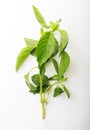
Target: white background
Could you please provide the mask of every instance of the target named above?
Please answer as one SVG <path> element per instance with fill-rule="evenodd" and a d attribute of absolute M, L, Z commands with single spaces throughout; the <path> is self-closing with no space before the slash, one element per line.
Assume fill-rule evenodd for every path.
<path fill-rule="evenodd" d="M 0 0 L 0 130 L 89 130 L 90 128 L 89 122 L 90 117 L 89 88 L 89 64 L 90 66 L 89 54 L 89 0 Z M 40 26 L 36 20 L 33 13 L 32 6 L 33 4 L 39 8 L 39 9 L 45 17 L 48 24 L 50 20 L 54 21 L 60 18 L 62 19 L 61 28 L 66 29 L 69 35 L 69 43 L 67 51 L 69 52 L 71 59 L 71 63 L 67 73 L 66 74 L 69 78 L 66 84 L 69 89 L 70 89 L 71 93 L 71 99 L 68 100 L 65 95 L 55 98 L 53 98 L 51 93 L 48 104 L 46 107 L 46 119 L 44 120 L 41 119 L 41 106 L 39 100 L 39 96 L 35 96 L 29 93 L 24 81 L 23 75 L 27 73 L 29 69 L 35 66 L 36 60 L 35 58 L 29 57 L 18 73 L 15 72 L 15 64 L 17 55 L 21 48 L 25 47 L 24 39 L 22 38 L 26 37 L 38 39 L 40 35 L 39 32 Z M 50 73 L 53 68 L 49 67 Z"/>

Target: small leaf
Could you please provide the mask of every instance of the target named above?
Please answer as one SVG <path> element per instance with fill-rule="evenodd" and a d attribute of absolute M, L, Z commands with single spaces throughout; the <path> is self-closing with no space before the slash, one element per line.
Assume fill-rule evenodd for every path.
<path fill-rule="evenodd" d="M 59 69 L 57 61 L 54 59 L 52 59 L 52 61 L 54 65 L 55 69 L 57 73 L 58 75 L 59 73 Z"/>
<path fill-rule="evenodd" d="M 38 86 L 40 86 L 40 74 L 36 74 L 31 77 L 34 84 Z M 42 78 L 42 85 L 44 86 L 49 84 L 49 80 L 47 76 L 45 75 L 43 75 Z"/>
<path fill-rule="evenodd" d="M 29 74 L 25 75 L 24 74 L 25 81 L 30 90 L 28 91 L 31 92 L 34 94 L 36 93 L 37 88 L 33 85 L 30 83 L 29 78 Z"/>
<path fill-rule="evenodd" d="M 38 41 L 36 40 L 25 38 L 24 39 L 27 46 L 37 46 Z"/>
<path fill-rule="evenodd" d="M 70 58 L 67 52 L 64 51 L 61 56 L 60 66 L 59 71 L 59 77 L 61 78 L 66 71 L 70 63 Z"/>
<path fill-rule="evenodd" d="M 65 87 L 66 86 L 62 84 L 62 88 L 63 86 L 64 91 L 66 94 L 68 98 L 70 98 L 70 94 L 69 90 Z"/>
<path fill-rule="evenodd" d="M 37 6 L 36 8 L 33 4 L 32 8 L 33 6 L 34 13 L 38 22 L 44 27 L 46 28 L 50 28 L 46 25 L 46 22 L 44 18 L 40 12 L 37 8 Z"/>
<path fill-rule="evenodd" d="M 61 39 L 60 42 L 60 56 L 65 49 L 68 43 L 68 35 L 66 31 L 64 30 L 60 30 Z"/>
<path fill-rule="evenodd" d="M 57 30 L 58 30 L 58 29 L 60 25 L 58 21 L 55 22 L 55 23 L 51 21 L 50 24 L 51 31 L 53 32 Z"/>
<path fill-rule="evenodd" d="M 48 79 L 50 80 L 59 80 L 59 75 L 53 75 L 53 76 Z"/>
<path fill-rule="evenodd" d="M 21 50 L 17 57 L 16 64 L 16 71 L 18 71 L 21 66 L 30 54 L 30 52 L 36 47 L 34 46 L 30 47 L 26 47 Z"/>
<path fill-rule="evenodd" d="M 56 41 L 54 36 L 53 33 L 49 32 L 46 32 L 45 35 L 42 36 L 39 41 L 37 45 L 36 53 L 38 64 L 39 62 L 39 67 L 43 66 L 41 65 L 43 64 L 50 58 L 53 53 L 55 49 L 55 45 Z"/>
<path fill-rule="evenodd" d="M 61 90 L 63 89 L 58 86 L 54 89 L 54 93 L 53 97 L 55 97 L 63 93 L 65 91 Z"/>

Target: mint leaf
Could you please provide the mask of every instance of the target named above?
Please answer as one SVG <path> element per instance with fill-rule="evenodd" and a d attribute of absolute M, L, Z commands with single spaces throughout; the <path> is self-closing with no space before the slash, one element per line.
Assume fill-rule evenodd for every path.
<path fill-rule="evenodd" d="M 34 84 L 38 86 L 40 86 L 40 74 L 36 74 L 31 77 Z M 42 78 L 42 85 L 44 86 L 49 84 L 49 81 L 47 76 L 45 75 L 43 75 Z"/>
<path fill-rule="evenodd" d="M 68 35 L 66 31 L 64 30 L 60 30 L 61 39 L 60 42 L 60 56 L 65 49 L 68 43 Z"/>
<path fill-rule="evenodd" d="M 61 78 L 63 76 L 67 69 L 70 63 L 70 58 L 67 52 L 64 51 L 61 56 L 60 64 L 59 73 L 59 77 Z"/>
<path fill-rule="evenodd" d="M 41 36 L 41 37 L 37 45 L 36 53 L 37 59 L 38 62 L 40 67 L 50 58 L 54 51 L 55 47 L 55 45 L 56 41 L 54 36 L 53 33 L 49 32 L 46 32 L 45 35 Z"/>
<path fill-rule="evenodd" d="M 64 91 L 62 89 L 62 87 L 61 89 L 58 85 L 54 90 L 53 98 L 54 97 L 55 97 L 63 93 Z"/>
<path fill-rule="evenodd" d="M 52 61 L 54 65 L 55 69 L 58 75 L 59 73 L 59 69 L 57 61 L 53 58 Z"/>
<path fill-rule="evenodd" d="M 37 42 L 39 41 L 35 40 L 26 38 L 24 38 L 26 45 L 27 46 L 37 46 Z"/>
<path fill-rule="evenodd" d="M 69 90 L 65 87 L 66 86 L 62 84 L 63 89 L 66 94 L 68 98 L 70 98 L 70 94 Z"/>
<path fill-rule="evenodd" d="M 36 8 L 33 4 L 32 8 L 33 6 L 34 13 L 38 22 L 44 27 L 47 28 L 49 28 L 46 23 L 45 19 L 44 18 L 40 12 L 37 8 L 37 6 Z"/>
<path fill-rule="evenodd" d="M 28 47 L 26 47 L 21 50 L 17 57 L 16 64 L 16 71 L 18 71 L 21 66 L 30 54 L 30 52 L 36 47 L 34 46 L 30 47 L 32 46 Z"/>
<path fill-rule="evenodd" d="M 35 86 L 30 83 L 29 78 L 29 74 L 25 75 L 24 74 L 25 81 L 30 90 L 28 91 L 34 94 L 36 93 L 37 89 Z"/>

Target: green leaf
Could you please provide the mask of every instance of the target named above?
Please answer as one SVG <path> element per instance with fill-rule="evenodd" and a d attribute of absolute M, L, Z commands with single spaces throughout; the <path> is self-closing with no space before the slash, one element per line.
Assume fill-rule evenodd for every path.
<path fill-rule="evenodd" d="M 55 40 L 55 49 L 52 55 L 52 57 L 56 55 L 59 51 L 59 45 L 56 39 Z"/>
<path fill-rule="evenodd" d="M 38 41 L 36 40 L 25 38 L 24 39 L 27 47 L 28 46 L 37 46 Z"/>
<path fill-rule="evenodd" d="M 16 64 L 16 71 L 18 71 L 21 66 L 30 54 L 30 52 L 36 47 L 34 46 L 30 47 L 32 46 L 28 47 L 26 47 L 21 50 L 17 57 Z"/>
<path fill-rule="evenodd" d="M 59 80 L 59 75 L 53 75 L 53 76 L 48 79 L 50 80 Z"/>
<path fill-rule="evenodd" d="M 59 22 L 61 21 L 56 21 L 55 23 L 51 21 L 50 24 L 51 31 L 53 32 L 57 30 L 58 30 L 58 29 L 60 25 Z"/>
<path fill-rule="evenodd" d="M 34 84 L 38 86 L 40 86 L 40 74 L 36 74 L 31 77 Z M 49 84 L 49 80 L 47 76 L 45 75 L 43 75 L 42 78 L 42 86 L 48 85 Z"/>
<path fill-rule="evenodd" d="M 57 73 L 58 75 L 59 73 L 59 69 L 57 61 L 54 59 L 52 59 L 52 61 L 54 65 L 55 69 Z"/>
<path fill-rule="evenodd" d="M 62 87 L 61 89 L 58 85 L 54 90 L 53 98 L 54 97 L 55 97 L 63 93 L 64 91 L 62 89 Z"/>
<path fill-rule="evenodd" d="M 70 98 L 70 94 L 69 90 L 65 87 L 66 86 L 62 84 L 62 88 L 63 86 L 64 91 L 66 94 L 68 98 Z"/>
<path fill-rule="evenodd" d="M 60 42 L 60 56 L 65 49 L 68 43 L 68 35 L 66 31 L 64 30 L 60 30 L 61 39 Z"/>
<path fill-rule="evenodd" d="M 36 56 L 36 48 L 38 41 L 36 40 L 25 38 L 24 38 L 26 45 L 32 47 L 34 46 L 35 48 L 31 51 L 31 55 Z"/>
<path fill-rule="evenodd" d="M 55 43 L 56 41 L 54 36 L 53 33 L 49 32 L 46 32 L 45 35 L 42 36 L 39 41 L 37 45 L 36 53 L 37 59 L 38 62 L 40 67 L 43 65 L 41 64 L 43 64 L 50 58 L 53 53 L 55 49 Z"/>
<path fill-rule="evenodd" d="M 46 22 L 44 18 L 40 12 L 37 8 L 37 6 L 36 8 L 33 4 L 32 8 L 33 6 L 34 13 L 38 22 L 44 27 L 46 28 L 50 28 L 46 25 Z"/>
<path fill-rule="evenodd" d="M 34 95 L 36 93 L 37 89 L 35 86 L 30 83 L 29 78 L 29 73 L 26 75 L 24 75 L 25 81 L 30 90 L 29 92 L 33 93 Z"/>
<path fill-rule="evenodd" d="M 61 56 L 60 66 L 59 71 L 59 77 L 61 78 L 63 76 L 67 69 L 70 63 L 70 58 L 67 52 L 64 51 Z"/>
<path fill-rule="evenodd" d="M 46 88 L 47 90 L 48 85 L 43 85 L 42 88 L 42 92 L 45 92 Z M 36 92 L 37 94 L 40 93 L 40 86 L 39 86 L 37 87 L 36 88 L 35 94 Z"/>

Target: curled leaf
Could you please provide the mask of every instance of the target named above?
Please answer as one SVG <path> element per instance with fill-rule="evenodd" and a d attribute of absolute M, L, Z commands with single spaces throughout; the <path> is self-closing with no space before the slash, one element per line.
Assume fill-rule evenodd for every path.
<path fill-rule="evenodd" d="M 25 81 L 30 90 L 28 91 L 34 94 L 37 92 L 37 88 L 33 85 L 30 83 L 29 78 L 29 73 L 26 75 L 24 75 Z"/>

